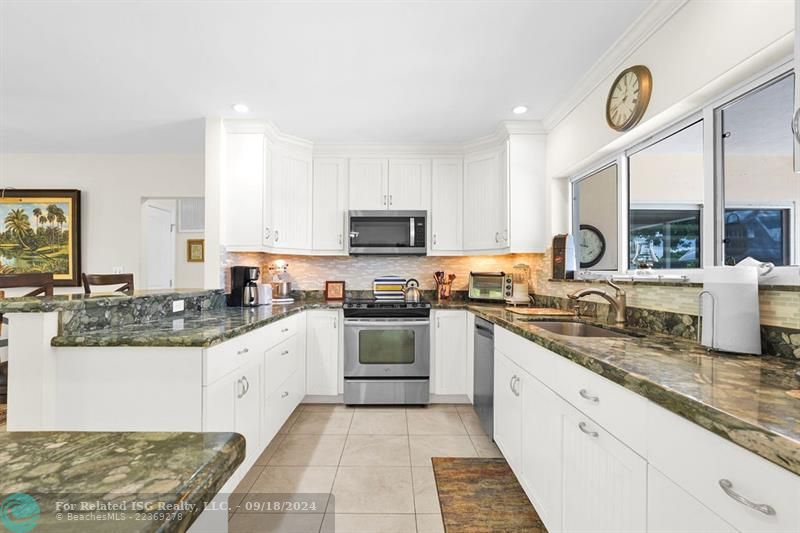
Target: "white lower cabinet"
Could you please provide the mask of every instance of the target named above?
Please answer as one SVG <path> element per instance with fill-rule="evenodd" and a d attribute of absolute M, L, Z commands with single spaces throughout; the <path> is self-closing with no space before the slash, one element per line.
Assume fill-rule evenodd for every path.
<path fill-rule="evenodd" d="M 306 365 L 307 369 L 306 382 L 307 395 L 320 395 L 337 396 L 339 388 L 338 380 L 340 362 L 339 339 L 341 334 L 339 311 L 319 310 L 307 311 L 307 324 Z"/>
<path fill-rule="evenodd" d="M 563 531 L 570 532 L 640 533 L 646 530 L 646 482 L 647 464 L 645 460 L 579 411 L 565 404 L 563 422 Z"/>
<path fill-rule="evenodd" d="M 736 530 L 698 500 L 651 466 L 648 466 L 648 480 L 647 531 L 651 533 L 736 533 Z"/>
<path fill-rule="evenodd" d="M 521 394 L 523 386 L 521 377 L 523 373 L 509 358 L 499 351 L 495 351 L 494 380 L 494 439 L 509 465 L 519 479 L 521 470 L 522 458 L 521 459 L 523 414 Z"/>
<path fill-rule="evenodd" d="M 441 395 L 466 395 L 467 358 L 466 353 L 467 319 L 465 310 L 435 310 L 433 314 L 434 328 L 434 351 L 432 355 L 434 363 L 434 393 Z"/>
<path fill-rule="evenodd" d="M 266 443 L 262 442 L 260 433 L 261 411 L 261 396 L 262 392 L 261 381 L 263 361 L 261 357 L 256 357 L 250 362 L 233 373 L 234 393 L 235 397 L 234 406 L 234 423 L 233 430 L 245 436 L 247 458 L 244 464 L 253 464 L 260 453 L 262 448 Z"/>

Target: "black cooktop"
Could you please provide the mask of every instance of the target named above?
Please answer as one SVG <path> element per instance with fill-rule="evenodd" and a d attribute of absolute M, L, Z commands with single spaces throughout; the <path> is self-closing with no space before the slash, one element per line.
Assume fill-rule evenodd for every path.
<path fill-rule="evenodd" d="M 400 300 L 354 299 L 349 299 L 344 302 L 343 307 L 345 317 L 385 317 L 389 318 L 398 317 L 426 317 L 430 315 L 431 304 L 425 301 L 417 302 L 407 302 Z"/>

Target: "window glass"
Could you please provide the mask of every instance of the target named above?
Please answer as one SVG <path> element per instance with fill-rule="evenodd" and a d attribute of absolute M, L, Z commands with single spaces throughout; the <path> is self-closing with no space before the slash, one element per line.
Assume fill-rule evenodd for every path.
<path fill-rule="evenodd" d="M 722 130 L 722 170 L 724 183 L 723 254 L 725 264 L 735 264 L 749 256 L 761 261 L 768 261 L 778 265 L 790 265 L 797 254 L 799 231 L 796 211 L 800 198 L 800 175 L 794 173 L 793 152 L 794 140 L 790 125 L 794 110 L 794 74 L 772 81 L 725 106 L 720 111 Z"/>
<path fill-rule="evenodd" d="M 581 269 L 596 270 L 618 270 L 618 166 L 614 164 L 573 183 L 573 200 L 575 223 L 573 234 L 575 238 L 576 253 Z"/>
<path fill-rule="evenodd" d="M 629 269 L 648 268 L 661 269 L 701 267 L 701 237 L 704 187 L 703 158 L 703 122 L 699 121 L 629 156 Z"/>

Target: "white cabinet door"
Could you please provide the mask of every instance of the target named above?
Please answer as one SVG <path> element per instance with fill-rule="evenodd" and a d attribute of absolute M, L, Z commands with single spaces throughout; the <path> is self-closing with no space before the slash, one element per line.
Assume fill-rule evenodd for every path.
<path fill-rule="evenodd" d="M 427 210 L 428 206 L 425 192 L 429 190 L 430 176 L 430 159 L 393 159 L 389 161 L 388 174 L 388 209 L 393 210 Z"/>
<path fill-rule="evenodd" d="M 503 162 L 505 150 L 501 149 L 466 158 L 464 165 L 464 227 L 463 246 L 465 250 L 491 250 L 505 248 L 507 235 L 507 185 L 506 166 Z"/>
<path fill-rule="evenodd" d="M 339 386 L 338 379 L 339 371 L 339 313 L 334 311 L 310 310 L 307 314 L 307 323 L 306 366 L 307 370 L 306 383 L 306 392 L 310 395 L 327 395 L 334 396 L 338 394 Z"/>
<path fill-rule="evenodd" d="M 272 168 L 279 168 L 279 173 L 272 176 L 272 202 L 274 231 L 273 244 L 274 248 L 289 250 L 311 250 L 312 221 L 311 217 L 312 201 L 312 162 L 309 154 L 283 150 L 273 151 L 273 158 L 279 158 L 279 163 Z"/>
<path fill-rule="evenodd" d="M 236 393 L 234 384 L 237 378 L 230 374 L 203 388 L 203 413 L 202 432 L 226 432 L 235 431 L 235 409 Z"/>
<path fill-rule="evenodd" d="M 737 533 L 734 528 L 692 496 L 651 466 L 648 466 L 647 515 L 647 533 Z"/>
<path fill-rule="evenodd" d="M 462 395 L 466 393 L 466 312 L 462 310 L 438 310 L 434 312 L 435 340 L 435 349 L 433 354 L 435 365 L 436 394 L 445 395 Z"/>
<path fill-rule="evenodd" d="M 262 192 L 262 208 L 261 231 L 262 247 L 268 250 L 273 249 L 274 237 L 274 221 L 273 206 L 274 196 L 273 194 L 272 175 L 280 175 L 281 157 L 273 157 L 275 150 L 268 140 L 265 140 L 264 174 Z"/>
<path fill-rule="evenodd" d="M 312 219 L 313 229 L 312 242 L 314 251 L 331 251 L 344 253 L 345 249 L 344 230 L 345 226 L 347 179 L 347 160 L 339 158 L 313 158 L 313 202 Z"/>
<path fill-rule="evenodd" d="M 234 372 L 235 413 L 234 431 L 244 435 L 246 442 L 246 455 L 245 464 L 252 464 L 257 458 L 261 451 L 260 433 L 261 411 L 261 378 L 262 358 L 254 358 L 251 362 Z"/>
<path fill-rule="evenodd" d="M 434 159 L 432 165 L 431 236 L 431 247 L 432 252 L 441 251 L 460 251 L 463 247 L 463 165 L 462 158 L 454 159 Z"/>
<path fill-rule="evenodd" d="M 562 401 L 557 395 L 538 380 L 525 373 L 522 377 L 522 442 L 521 447 L 522 475 L 519 480 L 549 532 L 556 533 L 561 532 L 561 486 L 562 464 Z"/>
<path fill-rule="evenodd" d="M 573 533 L 613 533 L 640 533 L 646 530 L 647 465 L 644 459 L 588 418 L 564 402 L 563 426 L 563 490 L 562 517 L 563 531 Z"/>
<path fill-rule="evenodd" d="M 349 210 L 380 210 L 388 208 L 388 162 L 384 159 L 351 159 L 349 171 Z"/>
<path fill-rule="evenodd" d="M 264 136 L 259 133 L 228 133 L 226 139 L 226 173 L 221 187 L 222 199 L 222 243 L 227 246 L 260 248 L 262 241 L 262 190 L 265 173 L 265 145 Z"/>
<path fill-rule="evenodd" d="M 522 441 L 521 428 L 522 424 L 521 379 L 523 372 L 509 359 L 499 351 L 495 351 L 494 380 L 494 439 L 513 471 L 519 476 L 522 470 L 521 466 L 521 451 Z"/>

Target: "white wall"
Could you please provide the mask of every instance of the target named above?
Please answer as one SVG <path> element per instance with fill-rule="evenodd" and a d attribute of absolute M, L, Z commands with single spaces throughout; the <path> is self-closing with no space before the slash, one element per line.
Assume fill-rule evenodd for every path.
<path fill-rule="evenodd" d="M 83 272 L 108 273 L 115 266 L 122 266 L 125 271 L 134 273 L 135 279 L 140 275 L 141 207 L 142 197 L 204 197 L 204 158 L 203 154 L 191 155 L 106 155 L 84 154 L 2 154 L 0 158 L 0 187 L 31 188 L 59 188 L 80 189 L 82 193 L 81 229 L 82 233 L 82 268 Z"/>
<path fill-rule="evenodd" d="M 554 234 L 568 229 L 568 212 L 562 204 L 565 184 L 562 178 L 587 168 L 626 146 L 630 146 L 685 115 L 696 110 L 727 90 L 768 68 L 792 53 L 794 22 L 794 2 L 790 0 L 775 0 L 767 2 L 752 0 L 727 0 L 713 1 L 691 0 L 626 57 L 620 68 L 611 73 L 584 98 L 549 132 L 547 142 L 547 161 L 548 175 L 551 179 L 552 222 Z M 621 68 L 642 63 L 652 71 L 653 91 L 649 107 L 640 124 L 630 132 L 621 135 L 608 127 L 604 117 L 605 101 L 612 82 Z"/>

